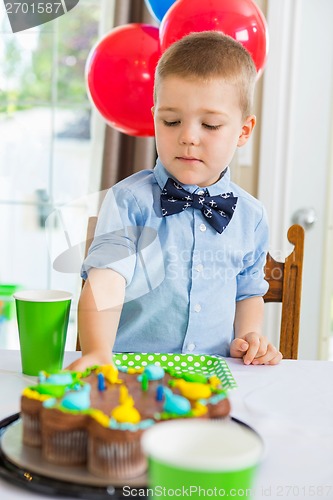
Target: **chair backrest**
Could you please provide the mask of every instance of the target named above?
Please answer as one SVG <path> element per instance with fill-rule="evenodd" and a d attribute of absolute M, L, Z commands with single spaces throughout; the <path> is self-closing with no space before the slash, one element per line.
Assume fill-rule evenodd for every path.
<path fill-rule="evenodd" d="M 293 250 L 284 262 L 277 262 L 268 252 L 265 268 L 265 278 L 269 284 L 269 288 L 264 298 L 264 302 L 278 302 L 282 303 L 280 336 L 280 343 L 279 348 L 285 359 L 297 359 L 298 355 L 298 349 L 302 280 L 303 257 L 304 251 L 304 229 L 299 225 L 294 225 L 289 228 L 287 235 L 289 242 L 295 246 Z"/>
<path fill-rule="evenodd" d="M 88 220 L 87 230 L 85 246 L 85 250 L 84 257 L 86 257 L 88 253 L 89 248 L 94 238 L 97 222 L 97 216 L 90 216 Z"/>
<path fill-rule="evenodd" d="M 279 348 L 285 359 L 297 359 L 298 353 L 298 348 L 301 298 L 304 243 L 304 229 L 299 225 L 294 225 L 289 228 L 287 235 L 289 242 L 294 245 L 294 249 L 284 262 L 277 262 L 268 252 L 265 268 L 265 278 L 269 284 L 269 288 L 264 298 L 264 302 L 278 302 L 282 304 L 280 336 L 280 341 Z M 86 256 L 94 236 L 97 222 L 97 216 L 91 216 L 88 222 L 85 252 Z M 78 336 L 76 349 L 81 350 Z"/>
<path fill-rule="evenodd" d="M 86 235 L 85 247 L 84 258 L 87 256 L 89 248 L 94 238 L 97 222 L 97 216 L 90 216 L 88 220 L 87 230 Z M 78 351 L 82 350 L 81 349 L 79 337 L 79 332 L 77 332 L 76 349 Z M 83 288 L 85 281 L 86 280 L 82 280 L 82 288 Z"/>

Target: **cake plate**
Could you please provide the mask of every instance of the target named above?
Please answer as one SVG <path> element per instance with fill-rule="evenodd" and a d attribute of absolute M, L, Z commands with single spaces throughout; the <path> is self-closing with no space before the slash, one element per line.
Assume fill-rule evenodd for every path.
<path fill-rule="evenodd" d="M 92 485 L 86 477 L 76 477 L 72 480 L 66 476 L 57 476 L 56 467 L 50 468 L 36 467 L 32 456 L 20 463 L 10 455 L 3 445 L 6 440 L 11 444 L 10 440 L 17 441 L 14 425 L 19 431 L 20 413 L 16 413 L 0 421 L 0 477 L 18 486 L 47 496 L 77 498 L 92 500 L 109 499 L 116 500 L 128 497 L 128 490 L 123 494 L 123 485 L 116 481 L 112 484 L 93 484 L 96 479 L 92 479 Z M 153 353 L 119 353 L 114 355 L 115 366 L 125 366 L 136 369 L 149 364 L 155 364 L 165 368 L 172 368 L 176 371 L 183 372 L 202 373 L 208 376 L 216 375 L 220 378 L 226 390 L 235 389 L 237 384 L 233 377 L 225 360 L 218 356 L 175 354 Z M 126 481 L 126 486 L 140 490 L 140 498 L 146 498 L 146 478 L 142 477 Z M 228 417 L 240 424 L 245 426 L 254 432 L 248 425 L 232 417 Z"/>
<path fill-rule="evenodd" d="M 85 484 L 79 484 L 61 480 L 43 475 L 29 469 L 29 467 L 22 467 L 15 465 L 12 461 L 8 459 L 3 450 L 2 443 L 2 437 L 9 427 L 18 422 L 21 413 L 16 413 L 0 421 L 0 477 L 16 486 L 33 491 L 46 496 L 78 498 L 90 500 L 116 500 L 125 498 L 122 487 L 110 485 L 100 486 L 93 486 Z M 140 486 L 140 498 L 148 498 L 143 495 L 144 488 Z"/>

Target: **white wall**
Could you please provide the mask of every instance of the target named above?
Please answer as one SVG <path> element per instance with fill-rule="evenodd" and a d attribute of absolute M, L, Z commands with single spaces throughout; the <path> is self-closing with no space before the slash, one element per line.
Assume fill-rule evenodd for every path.
<path fill-rule="evenodd" d="M 267 206 L 272 232 L 272 247 L 279 251 L 286 249 L 285 236 L 295 211 L 304 207 L 314 207 L 318 219 L 313 228 L 306 232 L 299 357 L 305 359 L 317 359 L 319 351 L 319 341 L 321 304 L 325 299 L 322 281 L 325 264 L 323 260 L 325 244 L 328 237 L 325 212 L 328 205 L 329 191 L 333 194 L 333 187 L 329 190 L 327 185 L 330 165 L 330 143 L 332 132 L 333 46 L 333 0 L 268 0 L 268 20 L 271 39 L 270 59 L 264 75 L 264 90 L 261 147 L 259 196 Z M 265 326 L 273 337 L 277 319 L 272 315 Z"/>

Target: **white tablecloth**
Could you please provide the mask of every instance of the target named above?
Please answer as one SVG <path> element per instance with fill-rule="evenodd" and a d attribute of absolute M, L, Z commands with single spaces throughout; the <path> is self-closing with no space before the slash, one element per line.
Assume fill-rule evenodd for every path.
<path fill-rule="evenodd" d="M 263 437 L 265 444 L 265 455 L 252 491 L 244 493 L 243 498 L 267 499 L 272 500 L 283 498 L 292 499 L 333 500 L 333 362 L 317 361 L 299 361 L 283 360 L 279 366 L 244 366 L 241 361 L 228 358 L 227 362 L 238 384 L 238 388 L 230 393 L 233 416 L 252 426 Z M 0 392 L 1 396 L 0 419 L 19 411 L 19 400 L 22 389 L 37 379 L 22 375 L 19 351 L 0 350 Z M 0 500 L 43 499 L 49 498 L 16 487 L 0 479 Z M 66 352 L 64 366 L 81 354 L 74 352 Z"/>

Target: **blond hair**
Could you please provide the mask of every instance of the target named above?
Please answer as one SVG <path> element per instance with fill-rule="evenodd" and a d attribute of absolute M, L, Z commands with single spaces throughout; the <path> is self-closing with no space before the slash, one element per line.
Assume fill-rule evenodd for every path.
<path fill-rule="evenodd" d="M 203 81 L 208 81 L 213 78 L 219 78 L 234 84 L 238 87 L 240 99 L 240 106 L 243 117 L 250 115 L 253 101 L 254 88 L 257 76 L 255 65 L 249 52 L 238 42 L 229 36 L 217 31 L 203 31 L 189 34 L 171 45 L 162 55 L 158 63 L 155 73 L 154 100 L 156 102 L 159 82 L 170 75 L 186 78 L 197 78 Z"/>

